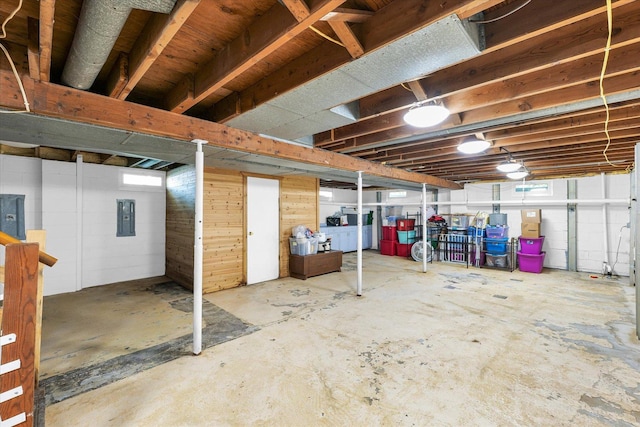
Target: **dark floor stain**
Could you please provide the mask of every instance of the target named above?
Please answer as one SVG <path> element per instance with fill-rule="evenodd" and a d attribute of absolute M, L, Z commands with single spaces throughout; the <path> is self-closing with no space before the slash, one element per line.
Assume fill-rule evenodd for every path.
<path fill-rule="evenodd" d="M 494 298 L 505 299 L 507 299 L 507 296 L 499 295 L 495 294 L 497 295 L 493 295 Z"/>
<path fill-rule="evenodd" d="M 44 379 L 40 383 L 46 392 L 45 400 L 47 406 L 109 384 L 184 356 L 192 355 L 192 333 L 160 344 L 106 361 L 89 366 L 80 368 Z M 259 327 L 244 322 L 228 312 L 205 300 L 203 304 L 203 318 L 205 326 L 202 332 L 202 347 L 205 349 L 257 331 Z M 192 312 L 193 302 L 192 295 L 171 302 L 172 307 L 185 312 Z M 170 295 L 175 296 L 185 295 L 186 290 L 180 286 L 180 292 L 171 286 L 161 286 L 166 284 L 154 287 L 152 292 L 166 297 L 162 290 L 167 290 Z"/>
<path fill-rule="evenodd" d="M 443 288 L 448 289 L 457 289 L 459 288 L 455 288 L 457 287 L 450 285 L 448 285 Z"/>
<path fill-rule="evenodd" d="M 294 289 L 289 291 L 291 294 L 297 297 L 300 296 L 306 296 L 310 295 L 310 289 L 303 290 L 295 289 Z"/>
<path fill-rule="evenodd" d="M 351 292 L 349 291 L 343 291 L 345 292 L 341 292 L 334 294 L 332 298 L 335 300 L 343 300 L 346 296 L 351 294 Z"/>
<path fill-rule="evenodd" d="M 297 308 L 304 307 L 308 304 L 306 303 L 291 303 L 287 304 L 281 303 L 273 303 L 275 304 L 270 304 L 274 307 L 286 307 Z"/>
<path fill-rule="evenodd" d="M 290 311 L 283 311 L 282 314 L 284 316 L 289 316 L 294 312 Z"/>
<path fill-rule="evenodd" d="M 156 284 L 145 289 L 145 290 L 157 295 L 163 296 L 163 299 L 170 299 L 176 297 L 184 296 L 185 292 L 191 292 L 175 282 L 171 281 L 162 283 Z"/>
<path fill-rule="evenodd" d="M 617 359 L 637 371 L 640 371 L 640 359 L 637 355 L 636 351 L 624 343 L 619 341 L 615 332 L 617 325 L 613 322 L 609 322 L 604 325 L 591 325 L 572 323 L 567 327 L 549 323 L 545 320 L 535 322 L 535 326 L 546 328 L 558 334 L 563 342 L 580 348 L 592 354 L 602 356 L 608 360 Z M 596 341 L 575 338 L 576 331 L 596 339 Z M 608 345 L 601 344 L 604 340 Z"/>
<path fill-rule="evenodd" d="M 636 411 L 627 411 L 618 404 L 614 402 L 611 402 L 598 396 L 591 396 L 584 394 L 580 397 L 580 402 L 586 403 L 591 408 L 599 410 L 599 412 L 605 412 L 616 416 L 614 421 L 608 418 L 599 413 L 597 415 L 586 410 L 579 411 L 584 414 L 598 419 L 601 421 L 606 421 L 612 425 L 621 426 L 633 426 L 640 422 L 640 412 Z M 629 423 L 618 418 L 618 416 L 624 416 L 625 414 L 632 415 L 635 419 L 636 423 Z"/>
<path fill-rule="evenodd" d="M 510 281 L 519 282 L 524 282 L 522 281 L 524 280 L 520 279 L 511 278 Z"/>

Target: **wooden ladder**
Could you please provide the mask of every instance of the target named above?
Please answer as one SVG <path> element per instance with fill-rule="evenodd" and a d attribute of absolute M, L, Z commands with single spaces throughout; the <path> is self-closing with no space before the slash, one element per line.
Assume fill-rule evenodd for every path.
<path fill-rule="evenodd" d="M 37 369 L 39 365 L 39 352 L 42 303 L 41 268 L 38 261 L 52 267 L 57 259 L 39 250 L 39 243 L 23 243 L 0 231 L 0 244 L 6 246 L 4 276 L 4 299 L 1 320 L 2 332 L 0 338 L 0 427 L 10 427 L 18 425 L 34 426 L 34 394 L 37 382 Z"/>

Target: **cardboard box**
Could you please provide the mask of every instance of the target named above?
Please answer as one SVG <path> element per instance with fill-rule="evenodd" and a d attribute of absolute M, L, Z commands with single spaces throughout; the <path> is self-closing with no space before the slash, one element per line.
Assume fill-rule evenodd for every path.
<path fill-rule="evenodd" d="M 540 223 L 525 223 L 523 222 L 521 226 L 521 235 L 522 237 L 533 238 L 539 238 L 540 236 Z"/>
<path fill-rule="evenodd" d="M 522 223 L 541 223 L 541 209 L 522 209 L 521 212 Z"/>

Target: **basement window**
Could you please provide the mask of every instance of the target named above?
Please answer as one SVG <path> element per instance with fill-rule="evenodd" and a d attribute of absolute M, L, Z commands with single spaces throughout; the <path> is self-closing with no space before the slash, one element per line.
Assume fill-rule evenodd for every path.
<path fill-rule="evenodd" d="M 333 193 L 331 192 L 333 191 L 325 190 L 320 190 L 319 193 L 320 198 L 326 200 L 332 200 Z"/>
<path fill-rule="evenodd" d="M 405 191 L 390 191 L 388 197 L 391 198 L 404 198 L 407 196 L 407 192 Z"/>
<path fill-rule="evenodd" d="M 539 182 L 537 183 L 529 183 L 516 185 L 514 189 L 516 194 L 521 194 L 523 193 L 532 196 L 553 196 L 552 186 L 550 182 Z"/>
<path fill-rule="evenodd" d="M 120 176 L 120 189 L 148 191 L 164 191 L 164 173 L 137 172 L 121 171 Z"/>
<path fill-rule="evenodd" d="M 162 178 L 159 176 L 142 175 L 132 174 L 128 174 L 124 173 L 123 176 L 123 184 L 128 185 L 148 186 L 152 186 L 157 187 L 162 186 Z"/>

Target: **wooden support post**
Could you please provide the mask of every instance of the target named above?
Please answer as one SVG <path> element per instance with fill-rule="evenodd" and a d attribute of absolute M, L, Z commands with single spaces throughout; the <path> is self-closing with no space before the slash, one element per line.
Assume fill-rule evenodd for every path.
<path fill-rule="evenodd" d="M 40 363 L 41 343 L 42 321 L 44 282 L 44 274 L 43 276 L 44 265 L 39 262 L 38 267 L 36 316 L 35 321 L 36 325 L 36 329 L 34 351 L 34 363 L 35 381 L 37 386 L 39 382 L 39 373 Z M 40 251 L 44 252 L 46 245 L 46 230 L 27 230 L 26 235 L 26 241 L 30 243 L 38 243 Z"/>
<path fill-rule="evenodd" d="M 34 374 L 34 347 L 36 324 L 35 320 L 36 316 L 38 265 L 39 249 L 36 243 L 7 244 L 6 249 L 4 310 L 2 323 L 3 335 L 16 334 L 16 342 L 2 346 L 0 362 L 3 365 L 20 359 L 20 368 L 0 376 L 0 392 L 5 392 L 22 386 L 22 394 L 4 402 L 0 403 L 0 419 L 7 420 L 24 412 L 26 418 L 25 423 L 20 425 L 33 426 L 34 394 L 35 379 Z"/>

